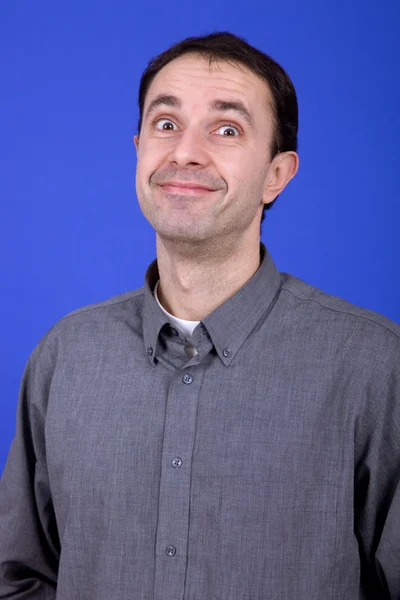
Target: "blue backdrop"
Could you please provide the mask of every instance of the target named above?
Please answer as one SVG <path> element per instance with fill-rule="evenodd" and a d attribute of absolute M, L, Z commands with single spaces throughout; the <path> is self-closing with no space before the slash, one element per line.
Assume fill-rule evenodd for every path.
<path fill-rule="evenodd" d="M 150 58 L 184 37 L 209 33 L 213 30 L 229 30 L 271 55 L 286 68 L 297 89 L 300 111 L 299 149 L 301 169 L 264 220 L 262 237 L 279 269 L 293 274 L 326 291 L 381 313 L 400 324 L 400 279 L 399 202 L 396 185 L 399 172 L 400 94 L 398 62 L 400 57 L 400 5 L 398 0 L 317 2 L 313 0 L 274 2 L 204 0 L 200 3 L 176 2 L 91 1 L 2 0 L 0 10 L 1 109 L 0 113 L 1 151 L 0 207 L 1 297 L 2 333 L 1 339 L 0 464 L 1 473 L 14 432 L 18 390 L 25 364 L 36 343 L 56 321 L 71 310 L 141 286 L 148 263 L 155 258 L 155 235 L 138 208 L 135 190 L 136 155 L 132 141 L 138 119 L 137 94 L 139 79 Z"/>

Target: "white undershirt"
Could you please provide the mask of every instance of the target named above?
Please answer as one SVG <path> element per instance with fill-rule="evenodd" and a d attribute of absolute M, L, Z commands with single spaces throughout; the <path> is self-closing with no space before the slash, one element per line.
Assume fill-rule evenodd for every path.
<path fill-rule="evenodd" d="M 161 304 L 158 298 L 157 292 L 159 281 L 157 281 L 154 290 L 154 296 L 159 306 L 168 318 L 168 319 L 183 335 L 188 342 L 187 346 L 185 346 L 185 350 L 189 357 L 191 358 L 197 354 L 197 350 L 192 343 L 192 334 L 195 328 L 199 323 L 201 321 L 194 321 L 186 320 L 178 318 L 166 311 L 164 307 Z"/>

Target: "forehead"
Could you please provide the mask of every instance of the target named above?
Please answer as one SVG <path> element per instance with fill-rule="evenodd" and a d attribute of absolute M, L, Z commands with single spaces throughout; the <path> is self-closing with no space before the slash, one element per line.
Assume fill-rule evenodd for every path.
<path fill-rule="evenodd" d="M 267 82 L 240 63 L 232 63 L 220 59 L 210 64 L 209 59 L 193 54 L 187 54 L 174 59 L 159 71 L 151 83 L 146 96 L 145 107 L 160 93 L 172 93 L 179 97 L 184 105 L 185 101 L 199 105 L 205 104 L 216 97 L 221 97 L 227 100 L 241 100 L 257 118 L 257 113 L 265 115 L 266 108 L 273 112 L 273 98 Z"/>

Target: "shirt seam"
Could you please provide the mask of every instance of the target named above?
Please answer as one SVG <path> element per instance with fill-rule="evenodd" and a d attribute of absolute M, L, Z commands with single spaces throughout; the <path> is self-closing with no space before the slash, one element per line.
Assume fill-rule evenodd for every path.
<path fill-rule="evenodd" d="M 80 307 L 76 309 L 61 317 L 60 320 L 61 321 L 77 314 L 94 310 L 99 310 L 106 307 L 130 301 L 137 297 L 144 296 L 144 290 L 137 290 L 132 292 L 132 296 L 122 299 L 117 300 L 117 299 L 113 300 L 109 299 L 102 302 L 93 304 L 86 306 Z"/>
<path fill-rule="evenodd" d="M 362 314 L 357 314 L 348 310 L 339 309 L 328 306 L 315 299 L 298 295 L 282 285 L 279 290 L 286 291 L 300 301 L 308 302 L 312 302 L 319 305 L 323 309 L 342 314 L 344 314 L 371 322 L 383 328 L 393 334 L 398 339 L 400 339 L 400 335 L 399 335 L 389 327 L 383 323 L 379 323 L 377 320 Z M 101 303 L 97 303 L 94 305 L 86 306 L 78 308 L 60 318 L 61 321 L 80 313 L 87 312 L 126 302 L 132 301 L 134 298 L 144 296 L 144 289 L 140 287 L 140 289 L 133 291 L 130 297 L 118 300 L 107 300 Z M 387 318 L 383 315 L 384 318 Z"/>
<path fill-rule="evenodd" d="M 323 308 L 330 311 L 348 315 L 353 317 L 360 318 L 373 323 L 383 328 L 393 334 L 396 338 L 400 339 L 400 335 L 384 324 L 379 322 L 371 317 L 353 312 L 344 310 L 337 309 L 323 304 L 317 300 L 310 298 L 306 298 L 297 295 L 292 291 L 285 287 L 281 287 L 281 290 L 289 293 L 299 300 L 303 301 L 312 302 L 317 304 Z M 382 317 L 386 318 L 383 314 Z M 342 300 L 346 302 L 346 300 Z"/>

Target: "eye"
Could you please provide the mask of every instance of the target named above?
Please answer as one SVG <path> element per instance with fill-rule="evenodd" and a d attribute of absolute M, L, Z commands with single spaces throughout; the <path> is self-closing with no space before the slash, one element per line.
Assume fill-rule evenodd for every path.
<path fill-rule="evenodd" d="M 152 123 L 157 127 L 155 128 L 160 129 L 158 126 L 159 123 L 163 121 L 170 124 L 174 124 L 173 123 L 171 120 L 167 119 L 159 118 L 161 119 L 157 119 Z M 169 131 L 174 129 L 169 128 L 167 129 L 163 127 L 162 126 L 162 130 L 164 130 Z"/>
<path fill-rule="evenodd" d="M 238 128 L 230 124 L 225 124 L 218 128 L 219 129 L 227 128 L 227 131 L 229 132 L 229 130 L 232 131 L 236 131 L 240 136 L 240 132 Z M 237 134 L 236 136 L 229 133 L 223 133 L 222 135 L 229 137 L 237 137 Z"/>
<path fill-rule="evenodd" d="M 170 127 L 176 125 L 170 119 L 164 118 L 156 118 L 151 124 L 156 127 L 156 129 L 164 131 L 175 131 L 174 127 Z M 226 137 L 236 137 L 241 134 L 239 128 L 229 123 L 220 126 L 216 131 L 220 130 L 225 128 L 227 130 L 222 135 Z M 171 125 L 168 127 L 164 127 L 164 125 Z M 161 123 L 161 127 L 159 126 Z"/>

